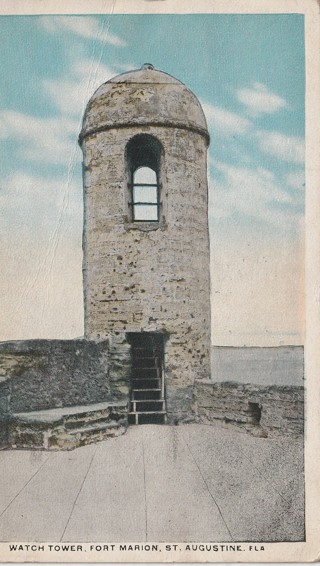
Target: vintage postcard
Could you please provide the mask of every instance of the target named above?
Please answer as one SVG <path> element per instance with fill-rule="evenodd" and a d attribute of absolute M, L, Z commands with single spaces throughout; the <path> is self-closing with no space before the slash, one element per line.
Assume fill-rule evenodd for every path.
<path fill-rule="evenodd" d="M 319 135 L 320 131 L 319 4 L 316 0 L 104 0 L 56 2 L 52 0 L 0 0 L 1 253 L 0 404 L 0 562 L 313 562 L 320 558 L 320 479 L 319 294 L 320 254 Z"/>

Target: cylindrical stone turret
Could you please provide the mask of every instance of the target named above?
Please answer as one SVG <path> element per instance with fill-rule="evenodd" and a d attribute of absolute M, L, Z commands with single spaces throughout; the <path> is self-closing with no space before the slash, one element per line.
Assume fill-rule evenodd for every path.
<path fill-rule="evenodd" d="M 91 98 L 86 109 L 80 139 L 83 155 L 84 199 L 83 270 L 84 277 L 85 338 L 101 340 L 113 334 L 149 333 L 162 334 L 164 338 L 165 380 L 168 414 L 172 421 L 176 415 L 188 416 L 194 379 L 210 377 L 210 307 L 207 150 L 209 139 L 206 122 L 200 103 L 192 92 L 179 81 L 147 64 L 142 69 L 117 76 L 102 85 Z"/>

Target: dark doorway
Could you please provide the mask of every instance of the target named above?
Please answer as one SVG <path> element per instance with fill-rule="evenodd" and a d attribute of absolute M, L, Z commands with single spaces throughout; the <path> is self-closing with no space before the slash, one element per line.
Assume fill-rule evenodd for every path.
<path fill-rule="evenodd" d="M 260 423 L 261 418 L 262 408 L 260 404 L 255 402 L 248 402 L 249 423 L 255 425 L 259 425 Z"/>
<path fill-rule="evenodd" d="M 129 419 L 129 424 L 164 424 L 166 420 L 165 393 L 164 385 L 164 334 L 156 333 L 141 332 L 128 334 L 128 338 L 131 344 L 132 352 L 131 391 Z"/>

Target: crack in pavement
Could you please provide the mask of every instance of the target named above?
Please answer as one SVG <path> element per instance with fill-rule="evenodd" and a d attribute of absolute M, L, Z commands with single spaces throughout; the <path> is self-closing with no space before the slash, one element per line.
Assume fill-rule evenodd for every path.
<path fill-rule="evenodd" d="M 60 543 L 62 541 L 70 521 L 76 505 L 78 499 L 83 488 L 88 475 L 92 465 L 93 461 L 98 449 L 98 446 L 96 446 L 92 456 L 87 470 L 83 480 L 81 484 L 77 495 L 75 499 L 68 519 L 60 539 Z"/>
<path fill-rule="evenodd" d="M 228 532 L 230 537 L 231 537 L 231 541 L 235 540 L 225 520 L 219 505 L 218 504 L 210 490 L 206 480 L 199 466 L 197 461 L 190 448 L 185 438 L 183 437 L 182 437 L 190 453 L 192 458 L 195 463 L 198 470 L 207 489 L 209 494 L 216 506 Z"/>
<path fill-rule="evenodd" d="M 143 443 L 144 437 L 144 432 L 143 430 L 142 437 L 142 450 L 143 466 L 144 486 L 145 506 L 145 531 L 146 541 L 148 541 L 148 518 L 147 499 L 146 478 L 145 456 L 144 445 L 144 441 Z"/>
<path fill-rule="evenodd" d="M 13 498 L 8 504 L 2 512 L 1 511 L 0 517 L 2 517 L 12 504 L 19 496 L 40 471 L 50 458 L 50 456 L 52 460 L 55 456 L 52 459 L 52 454 L 49 454 L 45 460 L 39 467 L 36 471 L 29 479 L 16 495 Z"/>

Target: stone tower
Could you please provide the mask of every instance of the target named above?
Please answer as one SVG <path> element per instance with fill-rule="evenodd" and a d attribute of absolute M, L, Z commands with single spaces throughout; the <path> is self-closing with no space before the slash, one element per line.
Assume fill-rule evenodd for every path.
<path fill-rule="evenodd" d="M 210 306 L 207 153 L 209 138 L 205 117 L 199 101 L 187 87 L 173 77 L 147 64 L 140 69 L 117 76 L 102 85 L 93 95 L 86 108 L 80 139 L 83 155 L 84 201 L 83 265 L 85 318 L 85 339 L 103 340 L 111 336 L 123 336 L 137 351 L 145 345 L 145 353 L 153 341 L 161 358 L 162 394 L 165 398 L 169 423 L 187 417 L 191 409 L 194 379 L 208 379 L 210 374 Z"/>

